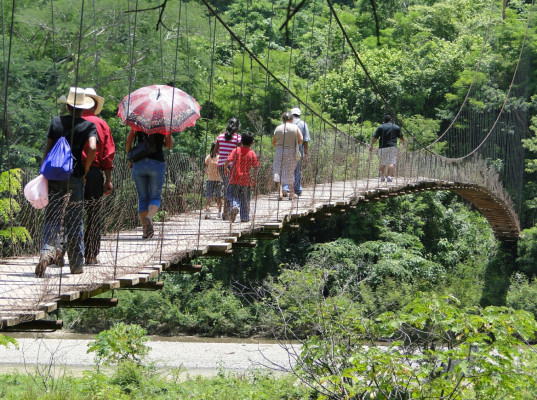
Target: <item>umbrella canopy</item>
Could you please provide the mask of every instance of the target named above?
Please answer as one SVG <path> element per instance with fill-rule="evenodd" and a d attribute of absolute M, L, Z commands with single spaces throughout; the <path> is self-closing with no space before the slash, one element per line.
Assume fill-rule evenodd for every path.
<path fill-rule="evenodd" d="M 151 85 L 139 89 L 126 96 L 119 105 L 118 115 L 124 123 L 139 131 L 143 131 L 148 134 L 158 133 L 161 134 L 168 134 L 174 131 L 182 131 L 186 128 L 195 125 L 195 121 L 200 117 L 200 105 L 191 96 L 179 89 L 168 85 Z"/>

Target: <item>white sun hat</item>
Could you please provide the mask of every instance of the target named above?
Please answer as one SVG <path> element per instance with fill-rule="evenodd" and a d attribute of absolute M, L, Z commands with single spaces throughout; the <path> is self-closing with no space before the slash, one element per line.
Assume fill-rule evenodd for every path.
<path fill-rule="evenodd" d="M 95 115 L 99 115 L 102 110 L 104 103 L 104 98 L 100 96 L 97 95 L 95 90 L 92 88 L 86 88 L 85 91 L 85 95 L 92 98 L 95 102 L 96 106 L 94 111 Z"/>
<path fill-rule="evenodd" d="M 61 96 L 59 100 L 62 103 L 70 105 L 74 108 L 81 109 L 90 109 L 95 105 L 95 101 L 91 97 L 87 97 L 84 89 L 76 87 L 70 87 L 69 93 L 67 97 Z"/>

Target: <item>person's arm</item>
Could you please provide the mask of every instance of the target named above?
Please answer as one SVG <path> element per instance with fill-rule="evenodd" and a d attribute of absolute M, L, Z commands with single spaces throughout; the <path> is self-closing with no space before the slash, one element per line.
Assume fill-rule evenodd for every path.
<path fill-rule="evenodd" d="M 167 134 L 169 135 L 165 135 L 165 147 L 166 149 L 170 149 L 172 148 L 174 143 L 173 144 L 173 139 L 171 135 L 172 134 Z"/>
<path fill-rule="evenodd" d="M 373 151 L 374 146 L 378 139 L 375 136 L 372 140 L 369 150 L 369 151 Z"/>
<path fill-rule="evenodd" d="M 132 143 L 136 135 L 136 132 L 132 129 L 131 129 L 125 143 L 125 149 L 127 153 L 131 150 Z"/>
<path fill-rule="evenodd" d="M 237 152 L 237 148 L 235 148 L 230 154 L 226 160 L 224 166 L 224 175 L 228 176 L 230 172 L 229 169 L 229 163 L 233 161 L 235 156 Z"/>
<path fill-rule="evenodd" d="M 207 174 L 208 172 L 209 163 L 211 158 L 211 155 L 208 155 L 205 160 L 204 165 L 204 174 Z"/>
<path fill-rule="evenodd" d="M 401 136 L 400 139 L 402 145 L 404 146 L 405 144 L 405 140 L 403 136 Z"/>
<path fill-rule="evenodd" d="M 257 157 L 257 155 L 255 155 L 254 164 L 253 162 L 254 173 L 254 177 L 252 185 L 254 187 L 256 187 L 257 183 L 258 175 L 259 164 L 259 160 Z"/>
<path fill-rule="evenodd" d="M 277 137 L 274 135 L 272 139 L 272 143 L 273 147 L 276 147 L 277 141 Z"/>
<path fill-rule="evenodd" d="M 106 197 L 107 196 L 111 193 L 113 189 L 113 185 L 111 179 L 111 171 L 109 168 L 108 170 L 104 170 L 105 176 L 105 183 L 103 189 L 103 193 Z"/>
<path fill-rule="evenodd" d="M 299 129 L 298 131 L 297 133 L 297 137 L 298 135 L 297 140 L 299 145 L 303 143 L 303 136 Z"/>
<path fill-rule="evenodd" d="M 43 163 L 51 149 L 52 149 L 53 143 L 52 139 L 51 138 L 47 138 L 47 142 L 45 150 L 43 155 L 42 162 Z"/>
<path fill-rule="evenodd" d="M 84 166 L 85 172 L 82 178 L 83 179 L 83 183 L 85 186 L 86 182 L 86 179 L 85 179 L 88 172 L 95 157 L 97 144 L 97 139 L 95 136 L 91 136 L 88 140 L 88 151 Z"/>
<path fill-rule="evenodd" d="M 105 123 L 103 127 L 104 131 L 102 148 L 102 157 L 100 167 L 103 171 L 105 175 L 105 182 L 103 188 L 103 194 L 106 196 L 110 194 L 113 189 L 113 185 L 111 179 L 111 174 L 113 167 L 113 161 L 115 154 L 115 144 L 113 140 L 109 126 Z"/>

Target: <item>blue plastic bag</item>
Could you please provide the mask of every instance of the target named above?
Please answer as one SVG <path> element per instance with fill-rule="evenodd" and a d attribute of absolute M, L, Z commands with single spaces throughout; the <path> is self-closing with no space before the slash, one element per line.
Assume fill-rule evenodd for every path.
<path fill-rule="evenodd" d="M 73 171 L 73 158 L 70 147 L 66 139 L 62 136 L 55 144 L 48 154 L 40 169 L 40 173 L 49 180 L 57 180 L 61 181 L 68 180 Z"/>

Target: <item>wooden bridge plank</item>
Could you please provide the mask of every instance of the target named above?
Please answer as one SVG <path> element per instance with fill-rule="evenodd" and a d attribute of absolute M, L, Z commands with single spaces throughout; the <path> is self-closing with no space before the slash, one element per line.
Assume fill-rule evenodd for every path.
<path fill-rule="evenodd" d="M 167 268 L 180 263 L 184 264 L 203 256 L 223 256 L 232 254 L 232 245 L 241 246 L 236 242 L 242 237 L 265 239 L 276 239 L 282 229 L 297 229 L 301 219 L 312 221 L 328 218 L 334 213 L 342 212 L 360 202 L 366 202 L 391 196 L 418 192 L 422 189 L 433 190 L 452 190 L 477 206 L 491 224 L 496 236 L 504 240 L 517 240 L 520 230 L 516 216 L 504 202 L 489 191 L 472 184 L 461 182 L 447 182 L 415 176 L 412 180 L 398 178 L 392 183 L 381 182 L 377 179 L 367 179 L 306 187 L 301 196 L 292 201 L 278 201 L 275 193 L 257 196 L 257 205 L 251 212 L 251 222 L 245 223 L 224 221 L 216 219 L 200 220 L 200 212 L 196 211 L 171 216 L 164 222 L 154 222 L 155 236 L 147 241 L 141 238 L 141 228 L 117 231 L 103 236 L 99 266 L 84 266 L 85 272 L 80 275 L 70 275 L 68 265 L 63 268 L 49 267 L 43 280 L 34 276 L 34 269 L 39 257 L 16 257 L 0 260 L 0 317 L 12 324 L 18 318 L 8 311 L 23 314 L 24 310 L 15 310 L 13 305 L 23 302 L 25 309 L 41 309 L 49 312 L 54 309 L 55 299 L 87 298 L 110 290 L 135 286 L 140 283 L 144 284 Z M 256 242 L 247 242 L 249 247 Z"/>

